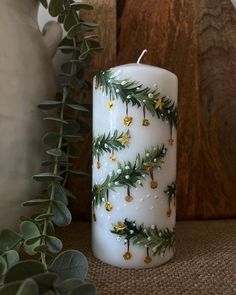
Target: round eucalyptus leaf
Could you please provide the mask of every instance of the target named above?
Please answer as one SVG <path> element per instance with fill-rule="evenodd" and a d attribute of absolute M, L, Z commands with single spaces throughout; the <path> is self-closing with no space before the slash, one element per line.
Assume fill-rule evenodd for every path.
<path fill-rule="evenodd" d="M 40 232 L 37 225 L 34 223 L 30 221 L 25 221 L 21 223 L 20 227 L 20 231 L 25 240 L 33 238 L 40 236 Z"/>
<path fill-rule="evenodd" d="M 49 6 L 49 12 L 51 16 L 55 17 L 59 15 L 64 9 L 63 3 L 64 5 L 64 0 L 51 0 Z"/>
<path fill-rule="evenodd" d="M 62 249 L 63 245 L 60 239 L 57 238 L 53 236 L 46 236 L 46 241 L 48 249 L 50 253 L 59 253 Z"/>
<path fill-rule="evenodd" d="M 27 254 L 31 256 L 35 255 L 36 253 L 34 250 L 34 248 L 38 247 L 40 244 L 40 235 L 41 235 L 38 227 L 36 224 L 30 221 L 23 221 L 20 226 L 20 230 L 23 236 L 25 241 L 24 244 L 24 249 Z"/>
<path fill-rule="evenodd" d="M 0 289 L 0 295 L 16 295 L 17 291 L 21 285 L 22 283 L 22 281 L 17 281 L 10 283 L 6 284 L 2 287 Z"/>
<path fill-rule="evenodd" d="M 5 277 L 4 282 L 5 283 L 9 283 L 14 281 L 23 280 L 38 274 L 44 273 L 45 271 L 43 264 L 35 260 L 27 260 L 16 263 L 12 268 L 10 268 Z"/>
<path fill-rule="evenodd" d="M 17 263 L 18 263 L 20 258 L 18 252 L 14 250 L 10 250 L 4 253 L 5 255 L 5 259 L 7 263 L 8 269 Z"/>
<path fill-rule="evenodd" d="M 48 100 L 49 101 L 45 101 L 39 104 L 38 107 L 43 110 L 46 110 L 53 109 L 61 105 L 62 103 L 60 101 Z"/>
<path fill-rule="evenodd" d="M 34 199 L 27 201 L 22 204 L 23 207 L 30 207 L 46 204 L 50 202 L 50 200 L 48 199 L 43 199 L 37 198 L 35 199 Z"/>
<path fill-rule="evenodd" d="M 86 283 L 82 285 L 77 287 L 68 294 L 69 295 L 96 295 L 97 293 L 96 294 L 96 289 L 95 285 L 88 283 Z"/>
<path fill-rule="evenodd" d="M 57 286 L 56 284 L 56 289 L 59 293 L 59 294 L 63 295 L 67 295 L 69 292 L 73 290 L 77 287 L 83 284 L 83 281 L 82 281 L 78 279 L 73 279 L 73 278 L 71 279 L 67 279 L 62 282 L 60 282 Z"/>
<path fill-rule="evenodd" d="M 60 227 L 62 227 L 66 226 L 70 224 L 72 220 L 72 218 L 71 214 L 69 210 L 65 205 L 65 204 L 59 201 L 54 201 L 52 207 L 52 212 L 54 216 L 53 219 L 54 224 L 55 224 Z"/>
<path fill-rule="evenodd" d="M 39 289 L 39 293 L 42 294 L 43 294 L 51 289 L 53 289 L 52 288 L 54 284 L 57 279 L 57 275 L 54 273 L 46 272 L 48 273 L 39 274 L 32 277 L 32 278 L 38 285 Z"/>
<path fill-rule="evenodd" d="M 55 259 L 49 269 L 49 271 L 56 273 L 61 281 L 63 281 L 70 278 L 74 278 L 79 279 L 83 281 L 85 278 L 87 274 L 88 268 L 88 263 L 86 258 L 81 252 L 74 250 L 69 250 L 59 254 Z"/>
<path fill-rule="evenodd" d="M 35 237 L 25 240 L 24 245 L 29 246 L 35 245 L 37 242 L 41 240 L 41 236 L 36 236 L 38 237 Z"/>
<path fill-rule="evenodd" d="M 33 176 L 33 179 L 36 181 L 43 182 L 60 181 L 64 179 L 60 176 L 51 172 L 44 172 L 46 173 L 41 173 Z"/>
<path fill-rule="evenodd" d="M 8 250 L 13 248 L 21 239 L 21 236 L 17 233 L 11 230 L 5 229 L 0 232 L 0 251 L 4 252 Z"/>
<path fill-rule="evenodd" d="M 0 257 L 0 277 L 4 276 L 6 274 L 7 270 L 7 263 L 3 257 L 1 255 Z"/>
<path fill-rule="evenodd" d="M 58 144 L 58 141 L 60 137 L 60 134 L 56 132 L 49 132 L 45 134 L 42 138 L 42 142 L 46 145 L 51 145 Z"/>
<path fill-rule="evenodd" d="M 39 293 L 38 285 L 37 284 L 33 279 L 29 278 L 25 280 L 21 285 L 17 291 L 16 295 L 38 295 Z"/>
<path fill-rule="evenodd" d="M 50 214 L 44 213 L 46 214 L 41 214 L 36 217 L 35 216 L 35 221 L 38 222 L 52 219 L 53 215 L 54 214 Z"/>

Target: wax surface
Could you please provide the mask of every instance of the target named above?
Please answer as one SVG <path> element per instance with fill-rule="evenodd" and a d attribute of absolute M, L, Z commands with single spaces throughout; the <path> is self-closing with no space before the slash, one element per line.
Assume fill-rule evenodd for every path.
<path fill-rule="evenodd" d="M 94 78 L 93 99 L 93 137 L 104 134 L 112 134 L 117 130 L 118 134 L 123 132 L 125 134 L 129 129 L 129 144 L 124 148 L 112 153 L 115 158 L 111 159 L 111 153 L 105 151 L 99 158 L 99 168 L 97 157 L 93 158 L 93 187 L 102 184 L 113 171 L 117 172 L 119 163 L 123 164 L 125 160 L 134 163 L 138 154 L 144 158 L 146 152 L 153 149 L 157 145 L 164 145 L 167 150 L 163 159 L 163 163 L 159 169 L 153 169 L 152 179 L 158 184 L 156 188 L 150 188 L 151 179 L 147 174 L 142 181 L 143 186 L 137 184 L 135 188 L 130 185 L 130 193 L 132 200 L 128 202 L 124 199 L 127 194 L 127 186 L 121 186 L 109 191 L 109 201 L 105 198 L 101 204 L 93 205 L 92 245 L 94 256 L 105 262 L 117 266 L 127 268 L 144 268 L 157 266 L 167 261 L 173 256 L 174 248 L 166 249 L 165 253 L 154 256 L 151 250 L 147 251 L 147 246 L 133 245 L 131 238 L 127 250 L 127 241 L 124 236 L 110 232 L 118 222 L 122 223 L 126 219 L 134 222 L 138 229 L 140 225 L 149 228 L 155 226 L 159 229 L 174 229 L 176 216 L 175 209 L 175 198 L 172 198 L 170 203 L 165 191 L 167 187 L 175 181 L 176 177 L 176 130 L 174 126 L 170 135 L 170 123 L 154 116 L 146 109 L 144 118 L 143 108 L 128 103 L 128 116 L 132 118 L 132 123 L 128 126 L 124 124 L 124 119 L 127 115 L 127 106 L 114 92 L 113 99 L 102 87 L 97 85 Z M 129 79 L 143 85 L 139 88 L 147 87 L 161 94 L 157 98 L 167 97 L 177 105 L 177 98 L 178 84 L 177 77 L 172 73 L 163 69 L 151 66 L 139 64 L 129 64 L 116 67 L 111 70 L 118 81 Z M 112 210 L 106 210 L 107 200 L 112 206 Z M 149 126 L 143 126 L 143 119 L 148 120 Z M 128 251 L 131 255 L 125 256 Z M 109 108 L 109 102 L 113 104 Z M 152 258 L 146 259 L 147 255 Z"/>

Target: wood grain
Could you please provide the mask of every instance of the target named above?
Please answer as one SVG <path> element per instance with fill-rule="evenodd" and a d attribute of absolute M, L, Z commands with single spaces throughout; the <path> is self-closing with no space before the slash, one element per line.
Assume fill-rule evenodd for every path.
<path fill-rule="evenodd" d="M 196 204 L 195 200 L 197 191 L 195 177 L 195 167 L 197 164 L 194 159 L 198 158 L 200 139 L 200 117 L 195 115 L 199 113 L 198 65 L 197 54 L 197 43 L 195 27 L 195 7 L 193 1 L 164 1 L 158 0 L 144 1 L 140 1 L 138 7 L 135 0 L 127 0 L 122 13 L 122 20 L 120 20 L 120 33 L 118 37 L 119 46 L 118 59 L 118 63 L 125 63 L 136 60 L 143 48 L 147 48 L 148 52 L 143 59 L 143 63 L 151 64 L 165 68 L 175 73 L 179 79 L 179 104 L 178 137 L 178 175 L 177 179 L 178 189 L 178 219 L 184 219 L 194 217 L 195 213 L 195 205 L 190 208 L 189 204 Z M 128 34 L 126 28 L 129 28 Z"/>
<path fill-rule="evenodd" d="M 178 130 L 178 171 L 177 175 L 178 197 L 177 218 L 181 220 L 186 219 L 236 217 L 236 205 L 234 191 L 236 180 L 236 99 L 236 13 L 230 0 L 200 0 L 196 1 L 182 0 L 151 0 L 147 1 L 135 0 L 117 0 L 117 28 L 115 29 L 114 17 L 115 9 L 114 1 L 108 1 L 92 0 L 93 4 L 99 3 L 99 21 L 101 25 L 102 41 L 107 50 L 97 61 L 98 69 L 107 68 L 111 65 L 135 62 L 143 49 L 147 48 L 148 52 L 141 62 L 162 67 L 174 72 L 179 77 L 179 107 Z M 82 195 L 82 201 L 77 207 L 84 207 L 84 212 L 87 217 L 89 213 L 90 185 L 87 181 L 83 192 L 77 182 L 72 182 L 73 191 L 80 191 Z M 89 147 L 89 141 L 81 152 L 88 153 Z M 82 161 L 90 168 L 89 156 Z M 117 57 L 115 57 L 116 49 L 114 45 L 117 36 Z M 112 26 L 112 31 L 106 21 L 107 19 Z M 107 4 L 110 13 L 105 13 Z M 112 18 L 109 14 L 113 14 Z"/>
<path fill-rule="evenodd" d="M 201 133 L 198 164 L 196 175 L 198 188 L 195 199 L 198 197 L 198 203 L 204 204 L 200 207 L 195 205 L 195 215 L 199 216 L 215 218 L 236 216 L 235 188 L 236 178 L 236 73 L 236 13 L 231 2 L 227 0 L 200 0 L 196 2 L 196 24 L 198 44 L 198 58 L 200 83 L 199 87 L 200 95 L 200 107 L 198 115 L 200 119 L 200 129 Z"/>

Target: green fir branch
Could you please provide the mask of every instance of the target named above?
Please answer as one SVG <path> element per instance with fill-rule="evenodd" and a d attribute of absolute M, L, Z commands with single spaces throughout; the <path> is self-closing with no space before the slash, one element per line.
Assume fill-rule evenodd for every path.
<path fill-rule="evenodd" d="M 169 123 L 171 131 L 177 124 L 177 106 L 169 97 L 165 96 L 162 97 L 156 88 L 152 88 L 146 87 L 142 84 L 136 81 L 129 79 L 119 79 L 119 73 L 115 73 L 111 70 L 101 72 L 96 75 L 96 88 L 100 88 L 105 94 L 109 96 L 111 100 L 120 99 L 123 103 L 127 104 L 132 104 L 132 106 L 142 107 L 148 110 L 152 115 L 152 116 L 156 115 L 158 119 Z"/>
<path fill-rule="evenodd" d="M 111 153 L 114 151 L 122 150 L 128 146 L 130 137 L 130 133 L 129 131 L 118 134 L 118 130 L 115 130 L 112 135 L 110 132 L 106 135 L 106 134 L 99 135 L 94 138 L 93 141 L 93 148 L 92 153 L 93 151 L 93 156 L 97 158 L 101 156 L 105 153 Z"/>
<path fill-rule="evenodd" d="M 137 245 L 146 249 L 151 249 L 154 256 L 159 255 L 164 255 L 167 250 L 174 248 L 175 244 L 175 229 L 167 229 L 169 228 L 162 229 L 158 229 L 156 225 L 153 225 L 149 227 L 145 227 L 142 225 L 138 227 L 135 221 L 129 221 L 125 218 L 124 222 L 118 222 L 117 224 L 113 224 L 113 228 L 110 232 L 124 238 L 125 242 L 129 244 L 130 241 L 132 241 L 134 245 Z"/>
<path fill-rule="evenodd" d="M 126 161 L 122 164 L 118 162 L 118 169 L 110 173 L 102 184 L 95 184 L 92 190 L 93 202 L 93 206 L 96 207 L 100 205 L 106 201 L 106 195 L 109 190 L 115 191 L 116 187 L 134 187 L 134 188 L 138 185 L 143 185 L 143 181 L 145 178 L 145 176 L 149 174 L 151 170 L 159 168 L 160 169 L 163 163 L 163 159 L 166 155 L 167 149 L 164 145 L 160 146 L 158 145 L 150 149 L 146 149 L 145 154 L 142 158 L 140 154 L 137 155 L 134 163 L 129 162 L 131 161 Z"/>

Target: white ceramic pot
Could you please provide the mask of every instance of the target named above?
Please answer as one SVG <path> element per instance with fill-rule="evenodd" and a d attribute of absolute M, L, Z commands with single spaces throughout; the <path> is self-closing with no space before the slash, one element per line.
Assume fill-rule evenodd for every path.
<path fill-rule="evenodd" d="M 35 196 L 37 188 L 35 183 L 32 179 L 32 174 L 40 172 L 40 163 L 42 154 L 41 137 L 44 131 L 41 112 L 36 106 L 43 100 L 51 99 L 55 96 L 56 88 L 56 82 L 55 75 L 51 59 L 54 54 L 63 32 L 57 23 L 53 22 L 47 24 L 44 29 L 43 34 L 39 31 L 37 20 L 39 1 L 35 0 L 1 0 L 0 7 L 0 102 L 0 158 L 1 162 L 0 181 L 0 230 L 4 227 L 15 227 L 16 222 L 20 215 L 25 214 L 25 209 L 21 208 L 21 203 L 26 200 Z"/>

